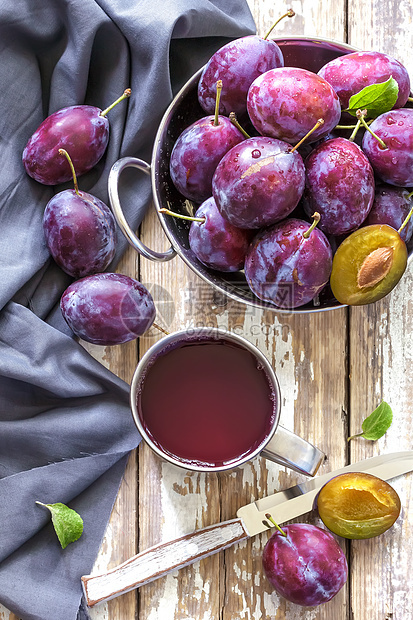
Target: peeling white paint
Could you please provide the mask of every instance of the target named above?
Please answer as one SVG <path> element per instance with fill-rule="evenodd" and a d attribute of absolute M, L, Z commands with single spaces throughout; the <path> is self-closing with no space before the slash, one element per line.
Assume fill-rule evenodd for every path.
<path fill-rule="evenodd" d="M 202 526 L 202 515 L 207 505 L 207 483 L 205 474 L 189 473 L 165 462 L 162 466 L 161 487 L 160 491 L 161 503 L 161 508 L 164 519 L 161 530 L 161 542 L 169 541 L 184 535 Z M 147 620 L 174 620 L 177 611 L 170 601 L 178 601 L 179 570 L 165 576 L 165 591 L 159 601 L 158 606 L 151 610 Z M 213 620 L 208 609 L 208 602 L 210 595 L 210 583 L 205 584 L 200 573 L 199 565 L 194 564 L 193 568 L 194 574 L 194 588 L 191 596 L 199 602 L 202 597 L 207 610 L 198 620 Z"/>
<path fill-rule="evenodd" d="M 91 572 L 91 574 L 98 574 L 106 572 L 108 570 L 111 559 L 113 546 L 114 546 L 113 536 L 113 532 L 110 522 L 106 529 L 106 530 L 100 550 L 99 554 L 96 559 L 95 563 Z M 90 609 L 89 613 L 91 620 L 109 620 L 108 604 L 107 601 Z"/>
<path fill-rule="evenodd" d="M 165 579 L 165 585 L 163 593 L 163 596 L 158 599 L 158 605 L 152 607 L 148 616 L 147 615 L 148 620 L 169 620 L 173 620 L 175 613 L 174 607 L 171 603 L 171 601 L 178 601 L 178 580 L 177 571 L 168 575 Z"/>

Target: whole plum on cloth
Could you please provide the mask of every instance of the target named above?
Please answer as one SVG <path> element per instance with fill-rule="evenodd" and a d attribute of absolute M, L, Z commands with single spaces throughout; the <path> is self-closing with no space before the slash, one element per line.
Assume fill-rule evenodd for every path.
<path fill-rule="evenodd" d="M 81 599 L 81 575 L 91 572 L 130 452 L 140 440 L 129 409 L 129 387 L 90 356 L 73 338 L 56 304 L 71 280 L 51 259 L 43 239 L 42 222 L 44 208 L 55 191 L 52 186 L 41 185 L 26 175 L 21 158 L 25 144 L 44 118 L 59 109 L 80 103 L 105 108 L 130 86 L 133 96 L 112 112 L 109 146 L 96 168 L 82 176 L 86 190 L 107 203 L 107 179 L 110 168 L 119 157 L 132 155 L 148 159 L 161 117 L 178 89 L 216 50 L 231 39 L 253 33 L 256 29 L 246 2 L 242 0 L 214 1 L 164 0 L 161 12 L 157 3 L 126 3 L 122 0 L 67 0 L 20 3 L 4 0 L 0 4 L 0 84 L 1 122 L 0 221 L 1 251 L 0 260 L 0 489 L 1 495 L 0 602 L 22 620 L 76 620 Z M 39 499 L 50 503 L 63 502 L 78 511 L 84 520 L 84 535 L 62 552 L 47 515 L 34 502 Z M 123 183 L 125 216 L 136 230 L 149 203 L 150 180 L 139 176 Z M 112 271 L 128 243 L 121 238 L 111 267 Z"/>

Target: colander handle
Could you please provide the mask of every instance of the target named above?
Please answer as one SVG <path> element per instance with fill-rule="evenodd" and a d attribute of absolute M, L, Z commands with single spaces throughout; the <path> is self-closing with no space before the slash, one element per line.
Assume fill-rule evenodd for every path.
<path fill-rule="evenodd" d="M 146 174 L 150 175 L 150 165 L 144 161 L 133 157 L 125 157 L 115 162 L 110 171 L 108 179 L 108 190 L 110 203 L 113 213 L 120 228 L 131 246 L 138 251 L 141 255 L 150 260 L 160 262 L 165 262 L 170 260 L 175 257 L 176 253 L 172 246 L 165 252 L 158 252 L 151 249 L 141 242 L 129 225 L 123 212 L 120 201 L 118 188 L 120 175 L 124 169 L 132 167 L 142 171 Z"/>

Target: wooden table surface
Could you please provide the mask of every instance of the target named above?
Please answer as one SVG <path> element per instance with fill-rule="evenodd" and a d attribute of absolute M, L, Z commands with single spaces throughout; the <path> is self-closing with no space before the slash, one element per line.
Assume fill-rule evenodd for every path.
<path fill-rule="evenodd" d="M 291 315 L 255 310 L 220 297 L 178 258 L 163 264 L 149 262 L 129 249 L 118 271 L 136 277 L 149 287 L 158 308 L 158 323 L 169 331 L 197 325 L 213 325 L 242 334 L 262 350 L 278 374 L 282 395 L 281 423 L 318 446 L 328 455 L 320 474 L 377 454 L 412 449 L 413 355 L 413 275 L 411 265 L 395 290 L 380 303 L 307 315 Z M 413 564 L 413 474 L 408 474 L 392 481 L 402 502 L 402 515 L 386 534 L 366 541 L 339 541 L 347 556 L 350 570 L 347 584 L 329 603 L 315 608 L 304 608 L 288 603 L 271 590 L 261 569 L 261 554 L 268 537 L 266 533 L 120 597 L 91 609 L 92 620 L 236 620 L 240 619 L 341 620 L 406 620 L 413 619 L 413 582 L 410 571 Z M 190 473 L 162 461 L 142 443 L 130 459 L 94 570 L 104 571 L 151 545 L 174 538 L 204 526 L 235 517 L 238 507 L 296 483 L 305 477 L 260 458 L 231 472 L 217 475 Z M 359 49 L 384 51 L 402 61 L 413 78 L 413 0 L 294 0 L 290 3 L 270 0 L 248 0 L 260 34 L 264 34 L 276 18 L 292 6 L 297 16 L 280 23 L 274 36 L 315 36 L 347 42 Z M 89 352 L 129 383 L 139 357 L 162 335 L 153 328 L 145 338 L 124 345 L 104 348 L 88 346 Z M 358 438 L 348 443 L 346 437 L 359 431 L 363 420 L 383 399 L 393 407 L 394 421 L 388 433 L 375 443 Z M 168 246 L 155 213 L 148 214 L 141 228 L 141 239 L 153 249 L 164 250 Z M 298 520 L 319 524 L 317 513 L 309 513 Z M 15 620 L 15 616 L 0 606 L 1 620 Z"/>

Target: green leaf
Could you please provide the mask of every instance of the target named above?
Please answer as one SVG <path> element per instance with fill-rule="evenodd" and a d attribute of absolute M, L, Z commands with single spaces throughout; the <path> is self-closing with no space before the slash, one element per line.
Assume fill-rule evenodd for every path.
<path fill-rule="evenodd" d="M 383 400 L 378 407 L 362 422 L 362 433 L 349 437 L 348 441 L 356 437 L 362 437 L 368 440 L 375 441 L 383 436 L 391 425 L 393 418 L 392 408 Z"/>
<path fill-rule="evenodd" d="M 367 110 L 367 117 L 374 118 L 392 109 L 397 100 L 399 88 L 397 82 L 391 76 L 386 82 L 369 85 L 356 94 L 351 97 L 349 101 L 349 106 L 346 111 L 355 117 L 357 110 Z"/>
<path fill-rule="evenodd" d="M 51 513 L 52 522 L 60 543 L 63 549 L 70 543 L 79 539 L 83 531 L 83 521 L 79 514 L 62 503 L 48 504 L 43 504 L 42 502 L 36 501 L 36 503 L 48 508 Z"/>

